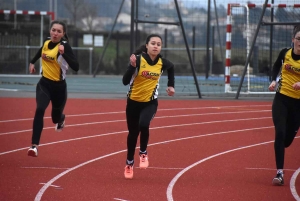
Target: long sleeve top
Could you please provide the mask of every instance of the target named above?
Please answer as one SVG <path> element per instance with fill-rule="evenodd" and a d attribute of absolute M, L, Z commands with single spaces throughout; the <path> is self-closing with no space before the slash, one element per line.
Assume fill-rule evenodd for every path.
<path fill-rule="evenodd" d="M 277 81 L 278 85 L 278 86 L 275 91 L 285 95 L 293 98 L 300 99 L 300 90 L 294 90 L 292 86 L 294 84 L 297 82 L 300 82 L 300 55 L 295 55 L 292 48 L 285 48 L 280 51 L 280 52 L 273 66 L 272 77 L 272 81 Z"/>
<path fill-rule="evenodd" d="M 58 43 L 54 43 L 50 40 L 50 36 L 48 38 L 44 40 L 43 45 L 36 54 L 33 58 L 30 63 L 34 64 L 39 58 L 42 58 L 42 75 L 45 77 L 54 81 L 57 81 L 64 80 L 66 76 L 66 71 L 69 67 L 73 69 L 74 71 L 78 71 L 79 69 L 79 64 L 76 57 L 75 56 L 71 47 L 66 40 L 62 40 Z M 61 56 L 58 49 L 58 48 L 60 44 L 64 46 L 64 52 Z M 64 68 L 60 60 L 64 60 L 67 64 Z"/>
<path fill-rule="evenodd" d="M 168 81 L 167 86 L 174 87 L 175 82 L 174 73 L 174 64 L 168 60 L 158 55 L 153 62 L 147 53 L 142 53 L 141 55 L 137 55 L 136 66 L 135 68 L 129 64 L 127 70 L 123 76 L 123 84 L 126 85 L 130 84 L 128 93 L 127 94 L 128 98 L 140 102 L 148 102 L 154 99 L 157 99 L 158 95 L 159 83 L 160 78 L 164 71 L 167 71 L 168 77 Z"/>

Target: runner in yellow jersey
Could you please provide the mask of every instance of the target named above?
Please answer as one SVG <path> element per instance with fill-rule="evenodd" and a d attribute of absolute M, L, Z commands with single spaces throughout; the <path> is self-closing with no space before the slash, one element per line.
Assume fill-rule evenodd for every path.
<path fill-rule="evenodd" d="M 32 144 L 27 153 L 30 156 L 37 157 L 38 153 L 38 146 L 40 142 L 40 139 L 43 128 L 43 120 L 45 111 L 51 100 L 52 106 L 51 116 L 54 124 L 56 124 L 55 130 L 58 132 L 64 128 L 65 122 L 65 116 L 63 113 L 67 98 L 67 85 L 65 79 L 67 71 L 69 67 L 75 71 L 79 71 L 79 64 L 73 53 L 72 49 L 68 43 L 68 38 L 66 32 L 66 25 L 60 21 L 53 21 L 50 26 L 50 37 L 44 41 L 42 46 L 30 63 L 29 68 L 30 73 L 35 73 L 34 63 L 41 58 L 42 60 L 41 72 L 42 76 L 36 87 L 36 109 L 33 123 L 32 140 Z"/>
<path fill-rule="evenodd" d="M 294 27 L 292 38 L 293 46 L 292 48 L 285 48 L 281 50 L 278 57 L 273 66 L 272 79 L 273 80 L 269 87 L 269 91 L 276 91 L 272 106 L 272 116 L 275 129 L 275 142 L 274 144 L 277 173 L 273 181 L 273 185 L 283 185 L 284 183 L 283 174 L 285 149 L 291 145 L 298 131 L 300 124 L 300 25 Z"/>
<path fill-rule="evenodd" d="M 156 113 L 158 104 L 157 97 L 158 99 L 159 80 L 164 71 L 167 71 L 168 79 L 167 87 L 166 91 L 169 96 L 173 96 L 175 92 L 174 85 L 174 64 L 160 55 L 162 44 L 162 38 L 156 34 L 152 34 L 147 37 L 145 44 L 142 46 L 131 55 L 130 60 L 130 64 L 123 77 L 123 85 L 129 85 L 129 90 L 127 94 L 126 119 L 129 132 L 127 138 L 127 157 L 124 176 L 129 179 L 133 178 L 134 155 L 138 137 L 140 133 L 140 148 L 139 155 L 140 159 L 139 168 L 147 168 L 149 164 L 147 149 L 149 138 L 149 130 L 150 122 L 154 117 Z"/>

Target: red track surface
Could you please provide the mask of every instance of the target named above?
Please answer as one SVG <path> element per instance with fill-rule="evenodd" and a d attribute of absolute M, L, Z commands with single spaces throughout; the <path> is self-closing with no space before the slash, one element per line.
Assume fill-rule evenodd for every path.
<path fill-rule="evenodd" d="M 148 147 L 150 166 L 147 170 L 138 169 L 138 158 L 136 153 L 136 162 L 134 170 L 134 178 L 130 180 L 125 180 L 123 174 L 126 157 L 126 144 L 127 130 L 125 118 L 125 112 L 126 100 L 69 99 L 65 110 L 66 116 L 66 126 L 63 132 L 56 133 L 50 117 L 51 103 L 48 108 L 45 115 L 44 128 L 39 149 L 39 156 L 35 158 L 27 156 L 27 150 L 31 141 L 31 133 L 33 118 L 35 110 L 35 100 L 31 98 L 0 98 L 0 201 L 47 200 L 51 201 L 120 200 L 126 201 L 157 200 L 176 200 L 180 201 L 219 200 L 225 201 L 238 200 L 262 200 L 283 201 L 296 200 L 300 193 L 300 176 L 299 172 L 300 160 L 299 148 L 300 144 L 299 133 L 291 146 L 286 150 L 285 169 L 285 186 L 272 186 L 272 179 L 275 175 L 275 160 L 273 148 L 274 130 L 271 115 L 271 101 L 261 101 L 257 102 L 237 100 L 230 101 L 208 100 L 159 100 L 159 108 L 156 116 L 151 125 L 149 147 Z"/>

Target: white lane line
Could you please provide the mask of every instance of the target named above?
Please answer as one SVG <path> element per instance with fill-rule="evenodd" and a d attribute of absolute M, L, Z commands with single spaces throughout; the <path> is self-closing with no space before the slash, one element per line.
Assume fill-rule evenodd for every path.
<path fill-rule="evenodd" d="M 66 116 L 70 117 L 77 117 L 86 116 L 101 115 L 108 115 L 112 114 L 125 113 L 124 111 L 120 112 L 114 112 L 98 113 L 82 114 L 70 115 L 72 114 Z M 26 121 L 33 120 L 33 118 L 26 118 L 22 119 L 18 119 L 6 120 L 1 120 L 0 123 L 14 122 L 19 121 Z M 51 119 L 51 117 L 44 117 L 44 119 Z"/>
<path fill-rule="evenodd" d="M 66 168 L 52 167 L 22 167 L 20 168 L 27 169 L 68 169 L 70 168 Z"/>
<path fill-rule="evenodd" d="M 75 117 L 99 115 L 104 115 L 117 114 L 121 114 L 126 112 L 124 111 L 118 111 L 116 112 L 106 112 L 96 113 L 82 114 L 66 115 L 69 117 Z M 170 111 L 183 110 L 189 110 L 206 109 L 218 109 L 222 108 L 222 107 L 218 106 L 219 107 L 203 107 L 185 108 L 180 108 L 162 109 L 158 109 L 158 111 L 167 111 L 172 110 Z M 248 108 L 251 107 L 254 109 L 253 107 L 258 107 L 271 106 L 269 105 L 243 105 L 241 106 L 227 106 L 223 107 L 223 108 L 237 108 L 244 107 Z M 4 120 L 0 120 L 0 123 L 11 122 L 20 121 L 24 121 L 33 120 L 33 118 L 23 118 L 25 119 L 20 119 Z M 49 119 L 52 117 L 44 117 L 44 119 Z M 262 110 L 265 111 L 271 111 L 269 110 Z M 260 109 L 259 111 L 261 111 Z M 254 110 L 253 112 L 255 112 Z"/>
<path fill-rule="evenodd" d="M 194 123 L 189 124 L 185 124 L 171 125 L 169 126 L 155 127 L 149 129 L 152 130 L 171 127 L 171 128 L 175 127 L 186 126 L 197 125 L 204 124 L 208 124 L 221 122 L 221 123 L 233 121 L 252 120 L 271 118 L 272 117 L 264 117 L 260 118 L 255 118 L 243 119 L 229 120 L 225 120 L 208 122 Z M 89 136 L 76 138 L 65 140 L 53 142 L 42 144 L 39 145 L 39 147 L 44 146 L 67 142 L 79 140 L 92 138 L 97 137 L 112 135 L 124 133 L 125 133 L 129 132 L 127 130 L 125 131 L 114 132 L 103 134 L 101 134 Z M 17 149 L 4 152 L 0 152 L 0 156 L 3 155 L 19 151 L 26 149 L 28 149 L 28 147 L 24 147 L 24 148 Z M 269 127 L 261 127 L 258 129 L 265 128 L 273 128 L 273 126 Z M 246 129 L 249 130 L 253 130 L 251 129 Z"/>
<path fill-rule="evenodd" d="M 114 200 L 123 201 L 129 201 L 131 200 L 127 200 L 118 198 L 114 198 Z"/>
<path fill-rule="evenodd" d="M 147 167 L 147 169 L 152 169 L 165 170 L 181 170 L 185 168 L 172 168 L 158 167 L 149 167 L 151 166 Z M 137 167 L 135 168 L 142 169 L 138 167 Z"/>
<path fill-rule="evenodd" d="M 58 188 L 62 188 L 60 186 L 54 185 L 50 185 L 50 187 Z M 41 183 L 39 184 L 45 185 L 45 183 Z"/>
<path fill-rule="evenodd" d="M 253 170 L 270 170 L 275 171 L 278 169 L 274 168 L 246 168 L 244 169 Z M 297 170 L 291 169 L 284 169 L 284 171 L 289 171 L 294 172 Z"/>
<path fill-rule="evenodd" d="M 110 156 L 115 155 L 119 153 L 125 152 L 128 150 L 120 150 L 122 151 L 115 152 L 90 160 L 80 164 L 61 173 L 55 177 L 53 178 L 44 185 L 37 194 L 35 198 L 35 201 L 40 201 L 44 193 L 49 187 L 50 186 L 57 180 L 61 177 L 70 172 L 83 166 L 93 162 Z"/>
<path fill-rule="evenodd" d="M 272 141 L 269 141 L 255 144 L 237 148 L 236 149 L 226 150 L 228 151 L 217 153 L 219 154 L 212 155 L 201 160 L 187 167 L 178 173 L 171 181 L 168 186 L 166 194 L 167 194 L 167 200 L 169 201 L 174 201 L 172 193 L 174 186 L 178 180 L 181 176 L 192 168 L 206 161 L 219 156 L 236 151 L 238 151 L 244 149 L 251 148 L 257 146 L 263 145 L 265 144 L 274 143 L 273 139 Z M 290 186 L 292 192 L 292 189 L 295 189 L 295 183 L 292 183 L 291 181 Z M 296 196 L 300 197 L 297 194 L 297 192 L 295 192 Z M 295 137 L 295 138 L 299 138 L 300 136 L 299 137 Z"/>
<path fill-rule="evenodd" d="M 35 198 L 35 201 L 40 201 L 42 197 L 42 196 L 49 186 L 53 184 L 54 182 L 68 173 L 83 166 L 101 159 L 127 151 L 127 149 L 125 150 L 123 150 L 116 152 L 111 153 L 94 159 L 87 161 L 69 169 L 61 173 L 53 178 L 44 185 L 37 194 Z M 210 136 L 217 135 L 221 135 L 230 133 L 245 132 L 250 130 L 254 131 L 252 130 L 266 129 L 273 128 L 273 126 L 269 127 L 263 127 L 247 129 L 237 130 L 228 131 L 213 133 L 209 134 L 199 135 L 189 137 L 181 138 L 170 140 L 154 143 L 148 145 L 148 146 L 152 146 L 161 144 L 165 144 L 171 142 L 181 141 L 183 140 L 197 138 Z"/>
<path fill-rule="evenodd" d="M 300 198 L 298 192 L 297 194 L 296 185 L 296 180 L 300 172 L 300 168 L 296 170 L 292 176 L 290 182 L 290 189 L 293 196 L 297 201 L 300 201 Z"/>
<path fill-rule="evenodd" d="M 64 126 L 67 127 L 81 126 L 97 124 L 109 123 L 122 122 L 127 121 L 124 119 L 122 120 L 113 120 L 109 121 L 93 122 L 87 123 L 75 124 L 71 124 Z M 192 117 L 190 116 L 198 116 L 202 114 L 196 114 L 194 115 L 182 115 L 170 116 L 156 117 L 156 119 L 163 118 L 174 118 L 186 116 Z M 28 132 L 33 130 L 31 129 L 27 130 L 15 131 L 10 132 L 0 133 L 0 136 L 5 135 L 19 133 L 24 132 Z M 239 119 L 237 120 L 250 120 L 265 119 L 272 118 L 269 116 L 265 117 L 253 118 Z M 226 121 L 238 121 L 235 119 L 231 120 L 226 120 L 212 121 L 212 123 L 218 123 Z M 52 129 L 54 129 L 54 126 L 50 127 L 44 127 L 43 130 Z M 199 124 L 203 124 L 208 122 L 200 122 L 202 123 L 197 123 Z M 221 113 L 216 113 L 214 114 L 218 115 Z M 226 114 L 228 113 L 222 113 L 222 115 Z M 172 127 L 178 125 L 171 125 Z M 188 125 L 187 123 L 186 125 Z"/>
<path fill-rule="evenodd" d="M 79 140 L 92 138 L 105 136 L 119 134 L 124 133 L 128 133 L 128 131 L 121 131 L 117 132 L 114 132 L 103 134 L 96 135 L 83 137 L 70 139 L 66 140 L 58 141 L 42 144 L 39 145 L 39 147 L 44 146 L 51 145 L 55 144 L 68 142 L 72 141 L 76 141 Z M 25 148 L 21 148 L 17 149 L 4 152 L 0 152 L 0 156 L 3 155 L 19 151 L 24 150 L 29 148 L 27 147 L 23 147 Z"/>

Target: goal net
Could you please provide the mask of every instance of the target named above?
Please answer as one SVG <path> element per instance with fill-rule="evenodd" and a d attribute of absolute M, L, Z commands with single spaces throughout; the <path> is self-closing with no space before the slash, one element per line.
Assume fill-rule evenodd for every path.
<path fill-rule="evenodd" d="M 260 20 L 263 9 L 263 5 L 251 4 L 228 4 L 227 11 L 226 49 L 225 85 L 225 92 L 230 93 L 237 93 L 240 87 L 240 93 L 269 94 L 275 92 L 269 92 L 268 87 L 270 83 L 272 67 L 281 49 L 287 47 L 291 47 L 293 25 L 300 24 L 300 4 L 277 4 L 268 4 L 266 8 L 261 23 Z M 250 53 L 251 56 L 247 65 L 246 63 L 247 58 Z M 246 67 L 246 73 L 244 79 L 242 78 L 244 71 Z M 258 33 L 257 31 L 258 26 L 259 28 Z M 257 37 L 255 38 L 256 33 L 257 32 Z M 243 81 L 241 86 L 241 80 Z"/>

